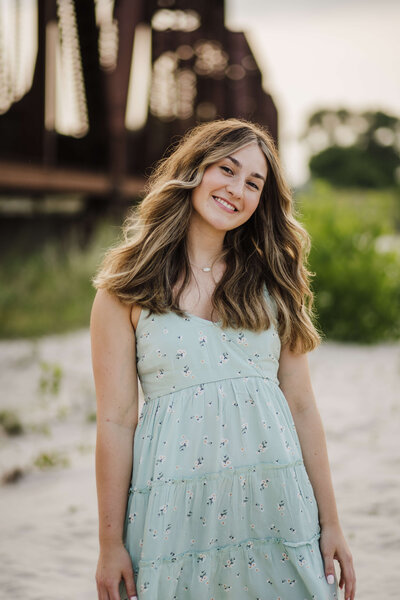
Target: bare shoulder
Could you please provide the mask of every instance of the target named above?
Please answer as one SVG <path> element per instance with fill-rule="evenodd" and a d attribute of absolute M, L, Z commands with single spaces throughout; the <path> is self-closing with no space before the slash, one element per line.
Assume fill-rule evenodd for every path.
<path fill-rule="evenodd" d="M 92 307 L 91 321 L 97 317 L 103 318 L 107 318 L 109 322 L 113 322 L 117 320 L 125 323 L 132 328 L 134 334 L 142 308 L 140 305 L 133 303 L 129 305 L 124 303 L 115 295 L 104 289 L 98 289 Z"/>
<path fill-rule="evenodd" d="M 90 323 L 91 327 L 98 323 L 99 324 L 103 322 L 104 327 L 108 325 L 114 327 L 118 324 L 127 326 L 133 329 L 132 325 L 130 321 L 131 309 L 129 305 L 125 304 L 114 294 L 105 289 L 98 289 L 93 302 L 91 312 Z"/>
<path fill-rule="evenodd" d="M 120 301 L 118 297 L 114 294 L 105 289 L 98 289 L 95 296 L 92 307 L 92 314 L 94 313 L 96 316 L 99 313 L 103 314 L 107 314 L 107 316 L 114 316 L 126 314 L 129 314 L 129 306 Z"/>
<path fill-rule="evenodd" d="M 122 349 L 133 345 L 135 341 L 134 330 L 130 321 L 130 312 L 129 307 L 123 304 L 115 295 L 104 289 L 99 289 L 96 294 L 92 306 L 90 318 L 90 329 L 92 344 L 92 349 L 95 353 L 104 356 L 111 353 L 114 356 L 118 356 Z"/>

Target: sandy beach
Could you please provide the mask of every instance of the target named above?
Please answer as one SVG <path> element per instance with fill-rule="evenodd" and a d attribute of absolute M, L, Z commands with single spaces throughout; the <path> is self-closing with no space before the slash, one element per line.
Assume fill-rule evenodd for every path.
<path fill-rule="evenodd" d="M 85 329 L 71 334 L 45 337 L 37 341 L 18 340 L 0 342 L 0 411 L 13 411 L 25 431 L 19 435 L 8 435 L 0 426 L 0 515 L 1 525 L 0 558 L 0 597 L 30 600 L 97 600 L 95 576 L 98 549 L 97 532 L 97 506 L 94 461 L 96 427 L 94 417 L 96 406 L 91 364 L 89 331 Z M 367 346 L 326 342 L 308 356 L 314 391 L 325 428 L 333 480 L 341 523 L 353 554 L 357 578 L 357 600 L 399 599 L 400 581 L 399 567 L 400 553 L 400 342 Z"/>

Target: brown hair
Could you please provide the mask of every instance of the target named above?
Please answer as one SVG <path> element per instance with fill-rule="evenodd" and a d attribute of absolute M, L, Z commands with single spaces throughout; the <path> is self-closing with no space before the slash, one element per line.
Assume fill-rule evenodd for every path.
<path fill-rule="evenodd" d="M 315 274 L 308 271 L 305 263 L 310 250 L 310 236 L 295 217 L 291 192 L 284 178 L 277 151 L 272 138 L 264 128 L 245 120 L 228 119 L 204 123 L 187 132 L 168 156 L 159 161 L 149 179 L 145 198 L 128 212 L 122 227 L 123 239 L 108 250 L 93 282 L 94 287 L 107 289 L 126 303 L 136 303 L 157 314 L 173 311 L 183 317 L 186 313 L 179 308 L 179 298 L 190 279 L 190 267 L 186 245 L 186 236 L 192 212 L 191 190 L 200 184 L 206 167 L 251 143 L 257 143 L 267 160 L 268 174 L 257 208 L 247 222 L 225 234 L 220 259 L 226 262 L 226 270 L 215 288 L 211 303 L 220 318 L 222 327 L 243 328 L 259 331 L 270 328 L 271 318 L 276 317 L 281 344 L 289 344 L 290 350 L 311 351 L 322 341 L 312 321 L 313 294 L 309 286 L 309 277 Z M 273 316 L 264 300 L 263 288 L 265 284 L 276 312 Z M 183 276 L 182 284 L 174 298 L 171 291 L 179 276 Z"/>

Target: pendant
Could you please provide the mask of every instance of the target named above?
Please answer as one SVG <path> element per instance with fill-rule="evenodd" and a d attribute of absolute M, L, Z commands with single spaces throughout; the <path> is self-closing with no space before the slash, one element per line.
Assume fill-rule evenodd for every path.
<path fill-rule="evenodd" d="M 207 272 L 211 271 L 211 268 L 210 267 L 205 267 L 201 269 L 205 272 Z"/>

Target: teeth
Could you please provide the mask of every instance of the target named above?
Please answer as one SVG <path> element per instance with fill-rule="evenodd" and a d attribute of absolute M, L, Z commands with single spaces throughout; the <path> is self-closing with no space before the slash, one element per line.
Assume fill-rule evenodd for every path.
<path fill-rule="evenodd" d="M 234 212 L 236 209 L 231 205 L 222 199 L 218 197 L 214 196 L 215 199 L 222 204 Z"/>

